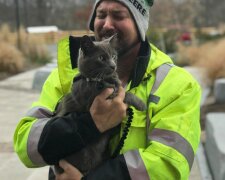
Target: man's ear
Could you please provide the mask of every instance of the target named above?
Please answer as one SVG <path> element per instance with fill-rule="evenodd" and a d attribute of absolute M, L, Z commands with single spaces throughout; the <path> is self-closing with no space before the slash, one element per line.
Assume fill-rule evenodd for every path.
<path fill-rule="evenodd" d="M 80 43 L 80 47 L 84 55 L 88 55 L 88 54 L 92 53 L 93 49 L 95 45 L 94 44 L 90 38 L 89 36 L 85 35 L 82 37 L 81 38 Z"/>

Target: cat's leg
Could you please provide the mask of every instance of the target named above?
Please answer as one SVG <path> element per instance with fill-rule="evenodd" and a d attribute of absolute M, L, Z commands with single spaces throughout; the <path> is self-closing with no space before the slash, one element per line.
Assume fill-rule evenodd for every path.
<path fill-rule="evenodd" d="M 146 110 L 146 105 L 143 101 L 133 94 L 129 92 L 126 92 L 126 93 L 125 97 L 124 102 L 129 105 L 134 106 L 137 110 L 142 111 Z"/>

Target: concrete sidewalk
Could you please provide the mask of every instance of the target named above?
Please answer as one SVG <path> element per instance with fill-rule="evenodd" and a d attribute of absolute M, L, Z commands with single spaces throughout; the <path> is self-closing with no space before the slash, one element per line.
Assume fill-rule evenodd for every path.
<path fill-rule="evenodd" d="M 29 108 L 33 102 L 37 100 L 39 96 L 39 93 L 31 90 L 34 73 L 38 70 L 36 68 L 35 70 L 29 71 L 12 77 L 0 82 L 0 100 L 1 98 L 0 105 L 1 108 L 0 113 L 0 156 L 0 179 L 3 180 L 47 180 L 48 168 L 30 169 L 26 168 L 20 161 L 15 153 L 13 149 L 13 135 L 15 128 L 21 117 L 23 117 L 26 112 Z"/>
<path fill-rule="evenodd" d="M 21 162 L 18 158 L 13 149 L 13 135 L 15 128 L 21 117 L 23 117 L 33 102 L 37 100 L 39 96 L 39 92 L 35 92 L 32 88 L 33 77 L 34 77 L 35 72 L 39 69 L 35 69 L 12 77 L 0 82 L 0 104 L 1 108 L 0 113 L 0 163 L 0 179 L 3 180 L 47 180 L 48 167 L 33 169 L 26 168 Z M 190 180 L 202 180 L 201 176 L 197 161 L 195 160 L 194 164 L 191 171 Z"/>

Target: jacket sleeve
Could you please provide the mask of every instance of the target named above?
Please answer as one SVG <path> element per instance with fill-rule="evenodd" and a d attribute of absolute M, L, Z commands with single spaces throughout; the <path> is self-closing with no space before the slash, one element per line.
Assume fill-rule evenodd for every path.
<path fill-rule="evenodd" d="M 91 137 L 96 139 L 100 134 L 95 125 L 89 113 L 78 114 L 74 113 L 68 114 L 67 116 L 60 118 L 53 118 L 53 113 L 58 101 L 63 95 L 60 82 L 58 76 L 58 71 L 56 68 L 50 75 L 46 81 L 43 87 L 39 100 L 33 104 L 31 108 L 27 113 L 25 117 L 21 119 L 15 131 L 14 136 L 14 148 L 20 159 L 27 167 L 39 167 L 43 166 L 47 164 L 54 164 L 60 159 L 71 152 L 74 152 L 78 150 L 83 147 L 86 143 L 90 142 Z"/>
<path fill-rule="evenodd" d="M 91 180 L 100 179 L 127 179 L 128 176 L 132 179 L 151 179 L 155 180 L 166 179 L 188 179 L 198 145 L 200 141 L 200 132 L 201 134 L 199 118 L 200 120 L 200 107 L 201 89 L 197 82 L 189 75 L 178 70 L 181 76 L 177 76 L 177 69 L 174 69 L 169 76 L 174 82 L 169 80 L 162 84 L 156 93 L 157 97 L 160 93 L 161 95 L 159 104 L 150 104 L 150 110 L 151 124 L 148 135 L 148 139 L 146 147 L 138 147 L 134 149 L 122 151 L 122 154 L 116 158 L 108 161 L 100 167 L 90 172 L 90 174 L 86 175 L 83 179 Z M 128 138 L 138 136 L 138 134 L 132 135 L 131 131 L 127 139 L 125 141 L 125 145 L 129 143 L 133 144 L 137 143 L 134 137 L 130 139 Z"/>
<path fill-rule="evenodd" d="M 71 113 L 63 117 L 56 117 L 49 120 L 44 127 L 39 140 L 38 141 L 38 151 L 41 155 L 46 163 L 51 165 L 56 164 L 60 161 L 59 160 L 73 153 L 78 151 L 87 145 L 87 144 L 96 139 L 101 135 L 94 123 L 91 117 L 90 113 L 85 113 L 79 114 L 75 113 Z M 35 138 L 37 137 L 32 137 Z"/>

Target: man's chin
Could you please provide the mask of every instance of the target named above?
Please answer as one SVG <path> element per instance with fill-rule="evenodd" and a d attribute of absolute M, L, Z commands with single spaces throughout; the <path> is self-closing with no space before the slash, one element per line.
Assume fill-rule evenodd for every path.
<path fill-rule="evenodd" d="M 133 48 L 141 42 L 135 42 L 129 45 L 125 44 L 123 44 L 122 43 L 117 47 L 118 57 L 119 58 L 120 58 L 127 54 L 131 51 L 133 51 Z"/>

